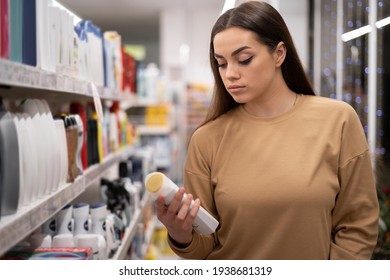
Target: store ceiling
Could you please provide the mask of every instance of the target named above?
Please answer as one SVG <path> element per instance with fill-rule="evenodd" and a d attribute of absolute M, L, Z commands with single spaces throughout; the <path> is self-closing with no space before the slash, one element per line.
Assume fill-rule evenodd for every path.
<path fill-rule="evenodd" d="M 124 42 L 139 41 L 157 41 L 159 36 L 159 14 L 161 10 L 171 7 L 182 7 L 190 10 L 196 6 L 198 8 L 218 7 L 222 10 L 225 0 L 56 0 L 83 19 L 89 19 L 103 30 L 115 30 L 120 33 Z"/>

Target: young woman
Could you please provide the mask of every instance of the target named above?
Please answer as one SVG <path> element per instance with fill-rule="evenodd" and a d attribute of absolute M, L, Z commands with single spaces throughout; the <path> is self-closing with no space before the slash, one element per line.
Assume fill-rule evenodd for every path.
<path fill-rule="evenodd" d="M 370 259 L 377 240 L 378 204 L 368 147 L 362 126 L 353 108 L 343 102 L 315 95 L 307 79 L 286 25 L 279 13 L 271 6 L 263 2 L 253 1 L 244 3 L 220 16 L 212 30 L 210 48 L 210 59 L 215 81 L 215 91 L 207 120 L 193 135 L 190 142 L 185 167 L 184 188 L 177 192 L 173 201 L 165 206 L 163 196 L 157 200 L 157 216 L 167 226 L 171 248 L 182 258 L 209 259 Z M 214 234 L 205 236 L 192 229 L 192 223 L 201 203 L 220 223 Z M 181 202 L 185 190 L 189 193 L 188 198 Z M 189 204 L 195 198 L 195 205 L 190 209 Z"/>

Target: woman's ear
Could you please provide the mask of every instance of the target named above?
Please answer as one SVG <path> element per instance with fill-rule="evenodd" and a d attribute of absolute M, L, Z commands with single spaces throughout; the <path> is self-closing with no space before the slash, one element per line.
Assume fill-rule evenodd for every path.
<path fill-rule="evenodd" d="M 285 59 L 286 55 L 286 47 L 284 43 L 285 42 L 279 42 L 275 49 L 274 53 L 274 57 L 276 65 L 277 67 L 281 66 Z"/>

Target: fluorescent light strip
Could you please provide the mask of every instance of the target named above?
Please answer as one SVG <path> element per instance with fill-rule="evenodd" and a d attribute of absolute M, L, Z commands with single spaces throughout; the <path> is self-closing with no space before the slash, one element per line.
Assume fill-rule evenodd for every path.
<path fill-rule="evenodd" d="M 389 24 L 390 24 L 390 16 L 388 17 L 387 17 L 383 19 L 376 22 L 376 26 L 377 28 L 381 28 Z"/>
<path fill-rule="evenodd" d="M 58 7 L 67 11 L 73 16 L 74 25 L 77 25 L 81 20 L 81 18 L 73 12 L 64 6 L 60 3 L 58 1 L 54 0 L 52 3 L 52 4 L 54 7 Z"/>
<path fill-rule="evenodd" d="M 234 7 L 235 5 L 235 0 L 225 0 L 225 1 L 222 12 L 221 14 L 225 13 L 228 10 Z"/>
<path fill-rule="evenodd" d="M 364 26 L 355 30 L 342 34 L 341 37 L 342 41 L 346 42 L 366 34 L 372 31 L 372 27 L 368 25 L 367 25 L 365 26 Z M 390 17 L 387 17 L 383 19 L 376 22 L 376 24 L 375 24 L 378 29 L 390 24 Z"/>
<path fill-rule="evenodd" d="M 342 41 L 346 42 L 348 41 L 356 38 L 366 34 L 372 31 L 372 27 L 368 25 L 367 25 L 365 26 L 364 26 L 355 30 L 348 32 L 345 33 L 341 35 L 341 37 Z"/>

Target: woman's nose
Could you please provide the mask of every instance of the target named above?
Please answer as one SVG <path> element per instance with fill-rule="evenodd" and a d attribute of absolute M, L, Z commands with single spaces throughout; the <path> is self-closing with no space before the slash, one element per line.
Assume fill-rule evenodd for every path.
<path fill-rule="evenodd" d="M 225 74 L 226 78 L 229 79 L 235 79 L 239 78 L 239 72 L 236 65 L 229 64 L 227 67 Z"/>

